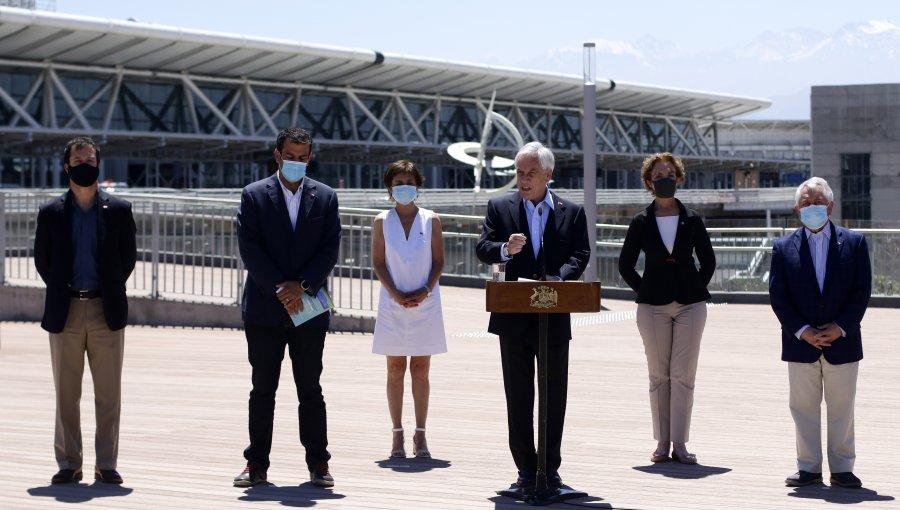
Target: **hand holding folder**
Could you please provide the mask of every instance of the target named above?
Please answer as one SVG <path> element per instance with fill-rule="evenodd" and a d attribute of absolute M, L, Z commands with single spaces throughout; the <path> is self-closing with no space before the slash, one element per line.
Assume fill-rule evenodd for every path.
<path fill-rule="evenodd" d="M 325 287 L 321 287 L 313 296 L 305 292 L 301 293 L 302 306 L 299 312 L 289 315 L 295 327 L 298 326 L 323 313 L 328 312 L 333 308 L 333 302 Z"/>

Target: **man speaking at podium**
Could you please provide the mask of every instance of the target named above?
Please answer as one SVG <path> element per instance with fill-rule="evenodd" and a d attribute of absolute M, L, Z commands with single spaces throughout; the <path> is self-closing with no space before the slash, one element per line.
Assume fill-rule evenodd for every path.
<path fill-rule="evenodd" d="M 482 234 L 476 249 L 479 260 L 488 264 L 506 262 L 505 281 L 515 281 L 520 278 L 535 280 L 577 280 L 584 271 L 590 256 L 586 217 L 582 207 L 551 193 L 548 188 L 555 162 L 553 153 L 539 142 L 532 142 L 523 146 L 516 155 L 517 193 L 497 197 L 489 201 Z M 527 488 L 534 486 L 537 468 L 537 454 L 534 442 L 535 367 L 538 350 L 538 314 L 491 313 L 489 332 L 499 336 L 507 408 L 510 449 L 518 471 L 517 486 Z M 566 405 L 569 344 L 571 338 L 570 313 L 548 314 L 547 464 L 548 486 L 560 487 L 562 482 L 558 472 L 561 461 L 560 450 Z"/>

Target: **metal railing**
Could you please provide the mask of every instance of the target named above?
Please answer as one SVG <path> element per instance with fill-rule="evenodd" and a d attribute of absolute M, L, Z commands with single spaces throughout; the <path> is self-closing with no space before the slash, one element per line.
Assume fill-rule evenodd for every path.
<path fill-rule="evenodd" d="M 118 195 L 132 201 L 137 230 L 138 264 L 127 284 L 129 294 L 159 299 L 239 304 L 246 275 L 238 251 L 234 216 L 240 200 L 135 193 Z M 711 291 L 734 292 L 766 292 L 772 243 L 794 228 L 714 228 L 709 230 L 717 260 L 717 268 L 709 287 Z M 340 207 L 343 236 L 338 262 L 328 282 L 336 305 L 344 310 L 373 311 L 377 308 L 379 286 L 373 272 L 370 251 L 372 222 L 380 209 Z M 32 259 L 37 213 L 39 205 L 59 193 L 0 192 L 0 284 L 43 286 Z M 483 217 L 473 215 L 441 214 L 445 248 L 445 266 L 443 274 L 476 285 L 488 276 L 489 268 L 475 257 L 475 247 L 480 236 Z M 867 237 L 873 263 L 874 283 L 873 295 L 900 295 L 900 265 L 895 263 L 900 253 L 900 229 L 860 229 Z M 598 224 L 595 262 L 603 287 L 627 287 L 618 272 L 618 258 L 627 227 L 621 224 Z M 642 255 L 636 264 L 639 272 L 644 268 Z"/>

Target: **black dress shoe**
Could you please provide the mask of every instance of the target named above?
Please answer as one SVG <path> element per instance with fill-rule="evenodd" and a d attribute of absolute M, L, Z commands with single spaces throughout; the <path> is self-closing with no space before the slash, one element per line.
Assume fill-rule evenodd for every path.
<path fill-rule="evenodd" d="M 251 487 L 263 482 L 267 482 L 267 472 L 263 469 L 252 463 L 247 465 L 242 472 L 233 479 L 233 487 Z"/>
<path fill-rule="evenodd" d="M 562 488 L 562 481 L 560 476 L 557 471 L 552 471 L 547 477 L 548 487 L 553 488 Z"/>
<path fill-rule="evenodd" d="M 51 479 L 51 484 L 59 484 L 76 482 L 82 480 L 83 476 L 82 471 L 77 471 L 70 469 L 62 469 L 57 472 Z"/>
<path fill-rule="evenodd" d="M 95 470 L 95 480 L 99 480 L 104 483 L 117 484 L 122 484 L 123 480 L 121 476 L 114 468 L 110 470 Z"/>
<path fill-rule="evenodd" d="M 846 488 L 860 488 L 862 485 L 862 481 L 851 472 L 841 472 L 839 473 L 832 473 L 830 477 L 830 484 Z"/>
<path fill-rule="evenodd" d="M 536 480 L 536 476 L 534 471 L 528 470 L 519 470 L 518 473 L 517 479 L 515 483 L 516 486 L 522 488 L 530 488 L 535 486 Z"/>
<path fill-rule="evenodd" d="M 785 483 L 787 486 L 796 487 L 807 486 L 816 483 L 822 483 L 822 473 L 813 473 L 801 470 L 796 473 L 786 478 Z"/>

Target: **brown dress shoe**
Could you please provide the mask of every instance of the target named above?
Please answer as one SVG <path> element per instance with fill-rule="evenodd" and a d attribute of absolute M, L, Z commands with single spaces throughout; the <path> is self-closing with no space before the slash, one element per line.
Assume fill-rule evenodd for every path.
<path fill-rule="evenodd" d="M 233 479 L 233 487 L 251 487 L 267 481 L 267 471 L 258 467 L 256 464 L 247 464 L 243 471 Z"/>
<path fill-rule="evenodd" d="M 327 463 L 320 463 L 310 470 L 310 480 L 313 485 L 320 487 L 330 487 L 334 486 L 334 479 L 330 473 L 329 468 Z"/>

